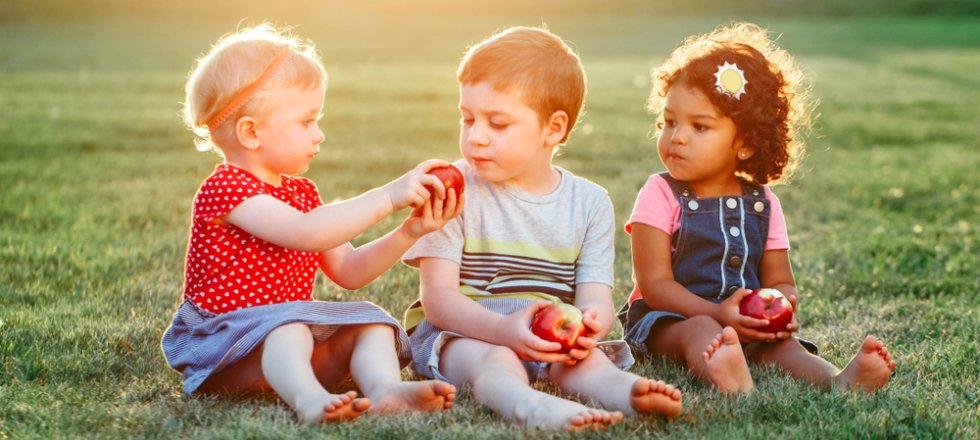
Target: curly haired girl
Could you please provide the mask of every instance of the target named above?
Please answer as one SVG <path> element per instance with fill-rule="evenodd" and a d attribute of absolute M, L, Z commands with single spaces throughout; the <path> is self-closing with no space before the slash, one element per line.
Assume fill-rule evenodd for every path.
<path fill-rule="evenodd" d="M 793 335 L 799 328 L 796 318 L 798 299 L 788 253 L 789 240 L 779 200 L 765 184 L 786 181 L 805 149 L 799 133 L 809 127 L 812 104 L 801 71 L 790 54 L 777 46 L 764 29 L 753 24 L 738 23 L 688 38 L 653 74 L 654 85 L 648 108 L 659 115 L 658 153 L 668 172 L 652 175 L 639 192 L 632 215 L 625 227 L 632 240 L 635 287 L 620 315 L 628 339 L 640 353 L 660 355 L 685 364 L 699 377 L 717 386 L 722 392 L 748 392 L 754 387 L 747 362 L 778 365 L 797 378 L 826 389 L 876 390 L 886 384 L 896 364 L 881 341 L 869 334 L 850 363 L 842 371 L 816 354 L 816 346 Z M 788 300 L 795 314 L 783 331 L 765 330 L 770 321 L 740 315 L 739 304 L 753 289 L 774 288 Z"/>

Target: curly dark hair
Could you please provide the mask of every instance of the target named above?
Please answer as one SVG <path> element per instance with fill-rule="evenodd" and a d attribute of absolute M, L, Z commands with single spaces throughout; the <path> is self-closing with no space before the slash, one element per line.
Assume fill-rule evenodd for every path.
<path fill-rule="evenodd" d="M 732 25 L 719 27 L 710 33 L 690 37 L 672 52 L 664 64 L 652 71 L 653 89 L 648 102 L 648 110 L 661 114 L 667 93 L 677 83 L 702 92 L 722 114 L 732 119 L 743 144 L 756 148 L 755 154 L 747 160 L 740 161 L 735 172 L 759 184 L 786 182 L 795 170 L 805 150 L 801 135 L 810 128 L 810 115 L 815 105 L 801 70 L 789 53 L 777 46 L 766 30 L 752 23 L 733 23 Z M 725 62 L 738 65 L 746 77 L 745 92 L 738 99 L 717 90 L 715 74 Z"/>

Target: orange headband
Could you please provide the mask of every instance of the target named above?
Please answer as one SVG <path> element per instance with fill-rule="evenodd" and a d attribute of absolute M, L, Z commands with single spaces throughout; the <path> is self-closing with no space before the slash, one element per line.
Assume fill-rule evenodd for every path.
<path fill-rule="evenodd" d="M 225 106 L 204 124 L 210 132 L 213 132 L 226 121 L 229 117 L 240 109 L 272 79 L 292 57 L 295 53 L 287 48 L 280 54 L 275 59 L 265 70 L 257 80 L 237 93 Z"/>

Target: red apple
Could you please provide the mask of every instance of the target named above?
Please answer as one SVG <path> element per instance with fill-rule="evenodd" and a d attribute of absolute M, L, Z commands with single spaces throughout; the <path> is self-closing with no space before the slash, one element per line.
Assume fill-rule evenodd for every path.
<path fill-rule="evenodd" d="M 448 192 L 450 189 L 455 190 L 457 197 L 463 194 L 465 186 L 465 180 L 463 174 L 454 166 L 450 165 L 432 168 L 427 172 L 439 178 Z"/>
<path fill-rule="evenodd" d="M 562 347 L 560 352 L 567 352 L 576 347 L 577 338 L 585 333 L 585 326 L 583 322 L 583 314 L 578 308 L 570 304 L 561 303 L 550 305 L 540 310 L 535 314 L 531 328 L 532 332 L 539 337 L 545 340 L 559 343 Z"/>
<path fill-rule="evenodd" d="M 776 333 L 785 330 L 788 325 L 792 320 L 793 314 L 793 310 L 792 305 L 789 301 L 779 290 L 768 288 L 754 290 L 754 291 L 742 299 L 739 305 L 739 311 L 743 315 L 759 319 L 769 319 L 769 325 L 756 329 L 767 333 Z"/>

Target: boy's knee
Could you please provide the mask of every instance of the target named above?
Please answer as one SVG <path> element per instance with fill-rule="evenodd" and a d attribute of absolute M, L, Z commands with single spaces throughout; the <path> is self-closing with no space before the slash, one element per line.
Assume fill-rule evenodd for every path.
<path fill-rule="evenodd" d="M 494 346 L 488 348 L 481 362 L 488 364 L 500 365 L 501 364 L 516 364 L 520 362 L 520 360 L 514 351 L 507 347 L 494 345 Z"/>

